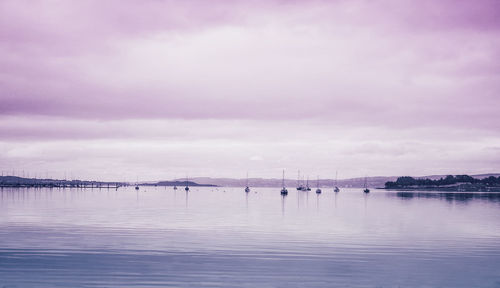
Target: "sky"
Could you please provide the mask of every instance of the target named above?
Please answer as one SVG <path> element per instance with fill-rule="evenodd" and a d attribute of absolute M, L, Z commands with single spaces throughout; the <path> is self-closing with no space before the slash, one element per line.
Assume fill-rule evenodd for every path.
<path fill-rule="evenodd" d="M 13 173 L 19 176 L 108 180 L 158 180 L 196 176 L 245 178 L 248 171 L 250 177 L 279 178 L 284 168 L 289 178 L 295 177 L 298 169 L 314 178 L 350 177 L 449 174 L 474 174 L 500 171 L 500 1 L 420 0 L 287 1 L 283 0 L 146 1 L 44 1 L 2 0 L 0 5 L 0 168 L 4 175 Z"/>

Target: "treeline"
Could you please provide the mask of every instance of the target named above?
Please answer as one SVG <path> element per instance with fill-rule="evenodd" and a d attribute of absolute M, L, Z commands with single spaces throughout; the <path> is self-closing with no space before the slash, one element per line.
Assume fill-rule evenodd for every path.
<path fill-rule="evenodd" d="M 436 187 L 453 185 L 462 184 L 474 184 L 488 186 L 500 186 L 500 176 L 498 177 L 490 176 L 486 178 L 480 179 L 474 178 L 468 175 L 449 175 L 444 178 L 434 180 L 426 178 L 427 179 L 416 179 L 412 177 L 408 176 L 398 177 L 397 181 L 389 181 L 385 183 L 385 188 L 390 189 L 398 188 L 417 187 Z"/>

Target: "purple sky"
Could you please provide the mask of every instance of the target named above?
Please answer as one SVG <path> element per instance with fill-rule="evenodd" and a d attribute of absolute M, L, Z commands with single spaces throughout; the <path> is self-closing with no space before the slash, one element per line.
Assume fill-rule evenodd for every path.
<path fill-rule="evenodd" d="M 295 178 L 297 168 L 314 177 L 333 177 L 338 169 L 340 178 L 382 175 L 415 175 L 500 172 L 500 1 L 425 0 L 421 1 L 284 1 L 0 1 L 0 169 L 53 177 L 73 176 L 81 178 L 154 180 L 185 176 L 244 177 L 248 170 L 251 177 L 279 177 L 283 167 Z"/>

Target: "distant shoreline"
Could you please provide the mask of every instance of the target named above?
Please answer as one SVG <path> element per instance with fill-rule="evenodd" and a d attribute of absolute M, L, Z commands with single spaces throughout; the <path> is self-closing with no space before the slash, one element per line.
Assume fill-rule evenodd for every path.
<path fill-rule="evenodd" d="M 48 179 L 27 178 L 14 176 L 0 176 L 0 187 L 3 188 L 115 188 L 138 185 L 141 186 L 183 186 L 185 185 L 195 187 L 218 187 L 217 185 L 211 184 L 202 184 L 191 181 L 162 181 L 154 183 L 143 183 L 115 182 L 94 181 L 78 180 L 70 180 Z"/>
<path fill-rule="evenodd" d="M 395 181 L 389 181 L 385 183 L 385 189 L 390 190 L 421 191 L 432 191 L 455 192 L 500 192 L 500 177 L 491 176 L 481 179 L 474 178 L 468 175 L 449 175 L 443 178 L 433 180 L 428 178 L 423 179 L 421 178 L 415 178 L 408 176 L 397 177 L 399 178 Z"/>

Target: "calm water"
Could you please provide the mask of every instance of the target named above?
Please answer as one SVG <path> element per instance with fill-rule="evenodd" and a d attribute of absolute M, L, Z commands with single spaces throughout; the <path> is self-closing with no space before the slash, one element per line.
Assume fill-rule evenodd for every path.
<path fill-rule="evenodd" d="M 0 195 L 0 287 L 500 287 L 500 194 L 465 194 L 401 193 L 374 190 L 367 196 L 358 189 L 345 189 L 336 194 L 328 188 L 319 197 L 313 192 L 298 192 L 291 189 L 287 197 L 281 198 L 278 188 L 254 188 L 246 195 L 241 188 L 195 188 L 187 194 L 182 190 L 159 187 L 142 187 L 139 193 L 130 187 L 115 189 L 2 189 Z"/>

